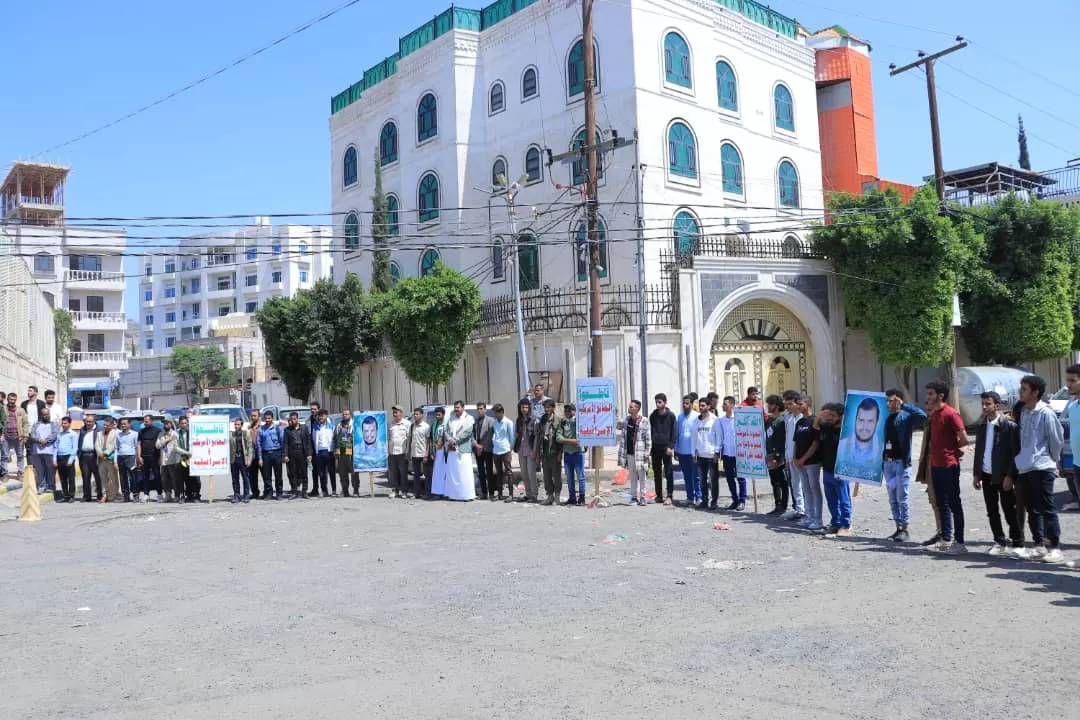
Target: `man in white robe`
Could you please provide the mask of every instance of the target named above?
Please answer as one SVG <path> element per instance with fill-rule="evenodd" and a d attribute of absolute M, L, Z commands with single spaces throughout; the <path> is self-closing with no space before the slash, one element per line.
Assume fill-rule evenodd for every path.
<path fill-rule="evenodd" d="M 473 474 L 474 462 L 471 443 L 474 427 L 474 418 L 464 411 L 464 403 L 460 400 L 454 402 L 454 410 L 447 421 L 447 445 L 448 451 L 444 495 L 452 500 L 472 501 L 476 498 L 475 482 Z"/>

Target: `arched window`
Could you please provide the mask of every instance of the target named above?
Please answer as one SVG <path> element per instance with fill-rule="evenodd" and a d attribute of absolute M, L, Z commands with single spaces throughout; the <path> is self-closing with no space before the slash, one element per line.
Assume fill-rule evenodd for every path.
<path fill-rule="evenodd" d="M 441 259 L 440 253 L 434 248 L 428 248 L 423 253 L 421 257 L 419 270 L 420 276 L 426 276 L 430 274 L 434 271 L 436 265 Z"/>
<path fill-rule="evenodd" d="M 803 254 L 803 245 L 799 238 L 795 235 L 788 234 L 782 241 L 782 257 L 787 258 L 800 258 Z"/>
<path fill-rule="evenodd" d="M 737 358 L 732 358 L 725 363 L 724 371 L 725 389 L 725 394 L 739 398 L 744 396 L 743 390 L 745 383 L 746 368 L 743 362 Z"/>
<path fill-rule="evenodd" d="M 390 265 L 391 286 L 395 286 L 401 281 L 402 274 L 400 265 L 394 260 Z"/>
<path fill-rule="evenodd" d="M 789 160 L 783 160 L 778 167 L 777 175 L 779 191 L 779 202 L 781 207 L 792 208 L 800 208 L 800 197 L 798 173 L 794 165 Z"/>
<path fill-rule="evenodd" d="M 380 165 L 385 166 L 398 160 L 398 134 L 395 122 L 389 121 L 382 128 L 380 135 Z"/>
<path fill-rule="evenodd" d="M 358 179 L 358 174 L 357 155 L 355 147 L 350 146 L 345 152 L 343 160 L 343 184 L 346 188 L 356 183 Z"/>
<path fill-rule="evenodd" d="M 738 95 L 737 80 L 732 66 L 728 62 L 720 60 L 716 64 L 716 77 L 719 107 L 734 112 L 738 112 Z"/>
<path fill-rule="evenodd" d="M 496 237 L 493 241 L 491 248 L 492 277 L 494 281 L 503 281 L 505 274 L 504 251 L 504 246 L 502 238 Z"/>
<path fill-rule="evenodd" d="M 391 194 L 386 197 L 387 209 L 387 214 L 386 221 L 388 234 L 392 236 L 398 236 L 400 231 L 399 222 L 399 201 L 396 195 Z"/>
<path fill-rule="evenodd" d="M 721 147 L 722 179 L 723 192 L 728 193 L 742 195 L 744 191 L 742 158 L 738 150 L 733 144 L 725 142 Z"/>
<path fill-rule="evenodd" d="M 580 185 L 586 183 L 587 165 L 587 158 L 583 154 L 581 158 L 572 162 L 572 185 Z M 586 133 L 583 128 L 577 135 L 571 147 L 571 150 L 578 151 L 586 146 Z M 597 180 L 603 179 L 603 174 L 602 153 L 597 153 Z M 594 144 L 598 145 L 603 141 L 598 130 Z"/>
<path fill-rule="evenodd" d="M 429 172 L 422 177 L 418 190 L 419 221 L 423 223 L 438 219 L 440 214 L 439 182 L 435 174 Z"/>
<path fill-rule="evenodd" d="M 774 90 L 774 102 L 775 124 L 777 128 L 788 131 L 794 132 L 795 128 L 795 121 L 792 95 L 789 89 L 783 84 L 778 84 Z"/>
<path fill-rule="evenodd" d="M 422 97 L 417 110 L 417 141 L 421 142 L 436 136 L 438 131 L 437 110 L 437 102 L 435 97 L 432 93 L 427 93 Z"/>
<path fill-rule="evenodd" d="M 309 247 L 307 242 L 300 242 L 298 246 L 299 252 L 301 256 L 308 254 Z"/>
<path fill-rule="evenodd" d="M 582 221 L 577 226 L 574 239 L 576 277 L 579 282 L 587 281 L 589 277 L 591 254 L 591 247 L 588 241 L 587 221 Z M 600 259 L 599 263 L 600 267 L 599 275 L 601 279 L 608 277 L 608 248 L 606 236 L 606 224 L 603 219 L 597 218 L 597 232 L 599 243 Z"/>
<path fill-rule="evenodd" d="M 354 250 L 359 248 L 359 220 L 356 213 L 350 213 L 346 218 L 344 224 L 344 246 L 346 250 Z"/>
<path fill-rule="evenodd" d="M 538 94 L 538 78 L 536 68 L 529 67 L 524 72 L 522 76 L 521 95 L 523 100 L 530 99 Z"/>
<path fill-rule="evenodd" d="M 675 244 L 675 249 L 680 256 L 691 256 L 697 252 L 701 233 L 700 226 L 697 220 L 690 212 L 683 210 L 676 214 L 673 225 Z"/>
<path fill-rule="evenodd" d="M 499 157 L 494 162 L 492 166 L 491 177 L 491 182 L 492 186 L 499 187 L 506 185 L 509 181 L 507 171 L 507 164 L 505 158 Z"/>
<path fill-rule="evenodd" d="M 525 172 L 528 183 L 538 182 L 542 180 L 542 171 L 540 150 L 536 146 L 528 148 L 525 158 Z"/>
<path fill-rule="evenodd" d="M 567 58 L 567 92 L 569 98 L 573 98 L 584 93 L 585 83 L 585 73 L 583 41 L 579 39 L 572 46 Z M 593 48 L 594 72 L 594 90 L 598 90 L 600 85 L 599 62 L 599 55 L 598 46 L 594 38 Z"/>
<path fill-rule="evenodd" d="M 678 33 L 673 31 L 667 33 L 664 38 L 664 60 L 665 80 L 669 83 L 690 89 L 692 85 L 692 75 L 690 63 L 690 53 L 687 41 Z"/>
<path fill-rule="evenodd" d="M 519 289 L 523 291 L 537 290 L 540 286 L 540 247 L 536 236 L 529 232 L 524 232 L 518 235 L 517 244 L 517 256 Z"/>
<path fill-rule="evenodd" d="M 489 93 L 489 113 L 494 114 L 500 112 L 505 109 L 505 90 L 502 81 L 496 81 L 492 86 Z"/>
<path fill-rule="evenodd" d="M 687 125 L 682 122 L 673 122 L 668 131 L 669 168 L 670 174 L 690 178 L 697 178 L 696 154 L 696 147 L 693 134 Z"/>

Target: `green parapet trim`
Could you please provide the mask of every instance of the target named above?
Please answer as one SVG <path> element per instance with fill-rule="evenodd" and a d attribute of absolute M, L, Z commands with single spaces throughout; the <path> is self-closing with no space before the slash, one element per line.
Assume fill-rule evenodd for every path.
<path fill-rule="evenodd" d="M 441 36 L 449 32 L 455 28 L 454 19 L 454 8 L 452 7 L 435 17 L 435 37 Z"/>
<path fill-rule="evenodd" d="M 480 11 L 464 8 L 453 7 L 455 28 L 477 32 L 481 31 L 481 15 Z"/>

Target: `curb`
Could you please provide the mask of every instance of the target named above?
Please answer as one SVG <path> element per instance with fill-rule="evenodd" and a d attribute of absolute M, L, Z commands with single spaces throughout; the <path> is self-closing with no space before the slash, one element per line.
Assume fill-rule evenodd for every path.
<path fill-rule="evenodd" d="M 19 490 L 23 487 L 23 481 L 16 480 L 14 481 L 10 481 L 0 486 L 0 496 Z M 54 502 L 54 492 L 49 492 L 39 496 L 39 503 Z"/>

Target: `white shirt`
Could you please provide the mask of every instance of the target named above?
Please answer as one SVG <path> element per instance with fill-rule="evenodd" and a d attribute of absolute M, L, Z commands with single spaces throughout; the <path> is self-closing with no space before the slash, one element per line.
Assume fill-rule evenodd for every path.
<path fill-rule="evenodd" d="M 388 442 L 390 455 L 404 455 L 408 438 L 410 423 L 403 418 L 400 422 L 391 422 L 388 428 Z"/>
<path fill-rule="evenodd" d="M 695 454 L 700 458 L 711 459 L 720 452 L 722 441 L 719 424 L 716 417 L 710 414 L 705 420 L 698 419 L 695 423 L 695 437 L 694 446 Z"/>
<path fill-rule="evenodd" d="M 83 437 L 81 450 L 87 452 L 95 452 L 94 435 L 94 431 L 89 429 Z"/>
<path fill-rule="evenodd" d="M 58 423 L 66 416 L 64 409 L 56 402 L 55 402 L 48 406 L 50 413 L 50 419 Z"/>
<path fill-rule="evenodd" d="M 981 459 L 983 472 L 988 475 L 992 475 L 992 453 L 998 420 L 996 418 L 992 421 L 987 421 L 987 432 L 983 458 Z"/>
<path fill-rule="evenodd" d="M 32 428 L 38 420 L 38 412 L 37 399 L 26 402 L 26 412 L 29 424 Z"/>
<path fill-rule="evenodd" d="M 720 451 L 723 456 L 735 457 L 736 453 L 735 431 L 734 418 L 725 415 L 718 418 L 718 424 L 722 442 Z"/>
<path fill-rule="evenodd" d="M 802 413 L 796 414 L 785 412 L 784 417 L 785 428 L 786 432 L 785 437 L 785 456 L 789 461 L 795 457 L 795 430 L 798 420 L 802 417 Z"/>
<path fill-rule="evenodd" d="M 315 447 L 315 452 L 324 451 L 333 451 L 333 444 L 334 432 L 333 428 L 328 422 L 317 427 L 313 432 L 313 443 Z"/>

